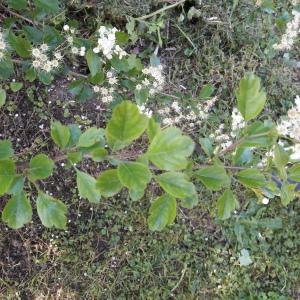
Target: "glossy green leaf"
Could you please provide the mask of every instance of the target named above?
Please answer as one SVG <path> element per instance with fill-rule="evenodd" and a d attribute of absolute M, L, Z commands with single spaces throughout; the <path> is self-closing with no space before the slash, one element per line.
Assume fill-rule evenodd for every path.
<path fill-rule="evenodd" d="M 65 204 L 59 200 L 53 198 L 48 195 L 41 192 L 39 192 L 38 197 L 36 202 L 37 210 L 40 219 L 43 225 L 50 228 L 53 227 L 60 229 L 66 229 L 66 227 L 67 217 L 66 219 L 67 208 Z"/>
<path fill-rule="evenodd" d="M 167 194 L 166 194 L 159 197 L 152 203 L 150 208 L 149 210 L 148 225 L 151 231 L 159 231 L 163 230 L 166 226 L 173 223 L 175 219 L 176 215 L 176 210 L 177 204 L 175 198 L 174 198 Z"/>
<path fill-rule="evenodd" d="M 296 181 L 300 182 L 300 164 L 298 164 L 288 169 L 289 178 Z"/>
<path fill-rule="evenodd" d="M 148 167 L 144 164 L 136 162 L 128 162 L 124 163 L 121 163 L 118 167 L 118 175 L 120 180 L 123 185 L 129 189 L 138 190 L 145 189 L 145 188 L 150 181 L 152 176 L 152 175 Z"/>
<path fill-rule="evenodd" d="M 117 169 L 113 169 L 111 170 L 107 170 L 101 173 L 99 177 L 97 178 L 96 187 L 101 192 L 99 193 L 105 197 L 111 197 L 118 193 L 119 193 L 122 188 L 122 185 L 119 178 Z"/>
<path fill-rule="evenodd" d="M 192 153 L 194 149 L 194 144 L 192 140 L 187 136 L 182 135 L 182 133 L 179 129 L 172 127 L 163 130 L 156 135 L 153 139 L 146 154 L 150 161 L 159 168 L 165 170 L 172 171 L 184 169 L 187 165 L 188 162 L 187 159 Z"/>
<path fill-rule="evenodd" d="M 27 0 L 8 0 L 8 3 L 9 7 L 10 7 L 16 10 L 22 10 L 26 9 L 27 5 Z"/>
<path fill-rule="evenodd" d="M 266 148 L 272 146 L 276 141 L 278 137 L 278 135 L 275 124 L 269 121 L 261 122 L 262 121 L 257 121 L 252 124 L 251 125 L 246 127 L 244 131 L 244 135 L 242 140 L 239 146 L 242 147 L 253 147 Z"/>
<path fill-rule="evenodd" d="M 286 206 L 295 199 L 296 196 L 295 191 L 295 185 L 293 184 L 288 184 L 286 183 L 282 185 L 280 193 L 281 203 L 285 206 Z"/>
<path fill-rule="evenodd" d="M 20 36 L 16 36 L 11 31 L 8 38 L 10 46 L 13 47 L 13 48 L 20 57 L 25 58 L 29 58 L 31 55 L 31 46 L 28 40 Z"/>
<path fill-rule="evenodd" d="M 161 133 L 161 128 L 159 124 L 153 119 L 155 118 L 150 118 L 149 121 L 147 131 L 148 137 L 150 142 L 152 141 L 156 134 L 157 135 L 160 131 Z"/>
<path fill-rule="evenodd" d="M 196 194 L 193 195 L 182 199 L 181 198 L 181 202 L 180 202 L 182 207 L 190 209 L 194 208 L 198 203 L 199 201 L 198 195 Z"/>
<path fill-rule="evenodd" d="M 27 198 L 24 192 L 22 191 L 10 198 L 4 208 L 2 214 L 2 219 L 10 228 L 17 229 L 21 228 L 25 224 L 31 221 L 32 215 L 32 209 L 30 201 Z"/>
<path fill-rule="evenodd" d="M 92 127 L 88 129 L 81 135 L 77 144 L 77 147 L 81 147 L 85 148 L 90 147 L 94 145 L 100 141 L 103 140 L 104 133 L 103 129 L 99 128 L 99 129 L 95 127 Z"/>
<path fill-rule="evenodd" d="M 12 147 L 12 143 L 8 140 L 0 140 L 0 160 L 5 160 L 13 156 L 14 152 Z"/>
<path fill-rule="evenodd" d="M 236 92 L 236 96 L 239 110 L 246 121 L 248 121 L 256 117 L 260 114 L 264 107 L 266 100 L 266 93 L 262 89 L 260 79 L 259 77 L 252 73 L 246 74 L 244 78 L 240 81 L 239 88 Z"/>
<path fill-rule="evenodd" d="M 82 161 L 83 156 L 82 153 L 83 152 L 75 151 L 73 152 L 68 152 L 67 155 L 69 161 L 73 164 L 77 164 Z"/>
<path fill-rule="evenodd" d="M 107 126 L 106 131 L 107 139 L 111 147 L 115 150 L 121 149 L 129 144 L 134 140 L 141 136 L 147 127 L 148 123 L 148 118 L 144 115 L 140 113 L 138 107 L 129 101 L 124 101 L 114 108 L 112 117 Z"/>
<path fill-rule="evenodd" d="M 58 12 L 59 10 L 59 1 L 57 0 L 50 0 L 52 1 L 46 0 L 34 0 L 34 3 L 38 9 L 40 9 L 46 13 L 49 13 L 53 14 Z"/>
<path fill-rule="evenodd" d="M 139 200 L 144 196 L 145 190 L 146 189 L 142 188 L 140 189 L 129 189 L 128 192 L 129 190 L 129 195 L 132 201 L 137 201 Z"/>
<path fill-rule="evenodd" d="M 203 99 L 207 99 L 208 98 L 212 95 L 214 91 L 214 87 L 210 84 L 206 84 L 208 85 L 204 85 L 201 90 L 199 94 L 199 98 Z"/>
<path fill-rule="evenodd" d="M 102 148 L 98 148 L 96 149 L 91 152 L 92 158 L 95 162 L 101 162 L 105 160 L 106 158 L 107 160 L 108 155 L 108 151 L 106 149 Z"/>
<path fill-rule="evenodd" d="M 86 53 L 86 58 L 89 69 L 92 77 L 94 77 L 100 70 L 101 72 L 101 61 L 99 56 L 95 53 L 94 53 L 92 49 L 89 49 Z"/>
<path fill-rule="evenodd" d="M 213 154 L 213 149 L 214 151 L 213 147 L 212 142 L 210 138 L 199 138 L 199 142 L 201 146 L 202 149 L 208 157 L 211 157 Z"/>
<path fill-rule="evenodd" d="M 0 197 L 8 191 L 15 177 L 16 173 L 16 168 L 15 163 L 11 160 L 1 160 L 0 163 Z"/>
<path fill-rule="evenodd" d="M 231 214 L 235 209 L 239 207 L 238 202 L 235 196 L 232 191 L 228 189 L 223 194 L 217 201 L 217 205 L 218 217 L 219 218 L 223 220 L 230 218 Z"/>
<path fill-rule="evenodd" d="M 199 169 L 195 173 L 196 178 L 200 180 L 208 189 L 215 191 L 217 191 L 223 188 L 231 186 L 230 185 L 230 179 L 225 170 L 223 166 L 219 166 L 215 165 L 216 166 L 211 166 Z"/>
<path fill-rule="evenodd" d="M 10 87 L 13 92 L 17 92 L 18 91 L 23 87 L 23 83 L 21 82 L 11 82 L 10 85 Z"/>
<path fill-rule="evenodd" d="M 29 177 L 31 181 L 37 181 L 35 180 L 45 179 L 52 175 L 54 164 L 53 160 L 49 159 L 47 155 L 43 154 L 39 154 L 37 155 L 31 159 L 29 166 Z"/>
<path fill-rule="evenodd" d="M 258 188 L 263 187 L 266 183 L 266 179 L 264 175 L 257 169 L 246 169 L 237 173 L 237 176 L 238 180 L 246 186 L 252 188 Z"/>
<path fill-rule="evenodd" d="M 4 89 L 0 88 L 0 108 L 5 104 L 6 100 L 6 91 Z"/>
<path fill-rule="evenodd" d="M 99 203 L 101 196 L 101 195 L 97 188 L 96 183 L 96 179 L 90 175 L 78 170 L 77 171 L 77 185 L 80 197 L 87 199 L 92 203 Z"/>
<path fill-rule="evenodd" d="M 63 125 L 58 121 L 53 121 L 51 124 L 51 136 L 56 145 L 60 147 L 60 148 L 64 148 L 68 145 L 70 137 L 70 131 L 68 127 L 64 125 Z"/>
<path fill-rule="evenodd" d="M 185 174 L 177 172 L 167 172 L 162 174 L 155 177 L 155 179 L 158 183 L 167 193 L 176 198 L 184 198 L 192 196 L 196 194 L 196 191 L 194 186 L 192 182 L 189 181 L 187 176 Z"/>
<path fill-rule="evenodd" d="M 21 175 L 17 175 L 19 176 L 15 176 L 12 183 L 11 184 L 9 189 L 7 193 L 13 195 L 19 194 L 24 189 L 25 177 Z"/>

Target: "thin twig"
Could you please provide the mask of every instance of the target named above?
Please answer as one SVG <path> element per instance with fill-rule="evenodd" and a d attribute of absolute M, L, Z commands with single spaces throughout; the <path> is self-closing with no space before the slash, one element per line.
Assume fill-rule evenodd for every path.
<path fill-rule="evenodd" d="M 27 22 L 33 25 L 36 25 L 36 23 L 30 19 L 23 16 L 17 13 L 12 11 L 8 8 L 5 6 L 1 4 L 0 3 L 0 7 L 10 14 Z"/>
<path fill-rule="evenodd" d="M 152 17 L 165 11 L 173 8 L 179 5 L 184 3 L 187 0 L 182 0 L 178 2 L 162 8 L 147 15 L 145 15 L 141 17 L 136 18 L 134 19 L 139 21 L 147 19 Z"/>

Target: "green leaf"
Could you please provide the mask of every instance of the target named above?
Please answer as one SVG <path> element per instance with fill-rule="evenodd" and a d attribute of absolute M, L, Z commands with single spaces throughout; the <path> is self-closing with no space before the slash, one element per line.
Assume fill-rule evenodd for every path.
<path fill-rule="evenodd" d="M 145 191 L 144 189 L 129 189 L 129 195 L 132 201 L 136 201 L 141 199 L 144 195 Z"/>
<path fill-rule="evenodd" d="M 23 38 L 24 37 L 14 35 L 11 31 L 8 38 L 10 46 L 12 46 L 18 55 L 22 57 L 23 58 L 29 58 L 31 55 L 31 46 L 27 39 Z"/>
<path fill-rule="evenodd" d="M 18 91 L 23 87 L 23 83 L 21 82 L 11 82 L 10 85 L 10 87 L 13 92 L 17 92 Z"/>
<path fill-rule="evenodd" d="M 46 0 L 34 0 L 34 3 L 37 8 L 40 9 L 46 13 L 49 13 L 53 14 L 58 12 L 59 10 L 59 4 L 58 0 L 50 0 L 52 1 Z"/>
<path fill-rule="evenodd" d="M 26 9 L 27 5 L 27 0 L 8 0 L 8 3 L 9 7 L 10 7 L 16 10 L 22 10 Z"/>
<path fill-rule="evenodd" d="M 237 175 L 238 180 L 246 186 L 252 188 L 259 188 L 265 186 L 266 182 L 266 179 L 264 175 L 257 169 L 247 169 L 240 171 Z"/>
<path fill-rule="evenodd" d="M 1 160 L 0 163 L 0 196 L 4 195 L 9 189 L 15 177 L 16 173 L 16 168 L 15 163 L 11 160 Z"/>
<path fill-rule="evenodd" d="M 92 158 L 95 162 L 101 162 L 105 160 L 106 158 L 107 160 L 108 152 L 106 149 L 102 148 L 98 148 L 96 149 L 91 152 Z"/>
<path fill-rule="evenodd" d="M 136 103 L 140 106 L 146 103 L 149 96 L 149 90 L 148 88 L 144 88 L 140 90 L 135 90 L 134 93 Z"/>
<path fill-rule="evenodd" d="M 0 88 L 0 108 L 5 104 L 6 100 L 6 91 L 4 89 Z"/>
<path fill-rule="evenodd" d="M 188 164 L 187 157 L 191 155 L 194 149 L 194 144 L 192 140 L 187 136 L 183 136 L 181 131 L 175 127 L 171 127 L 163 130 L 156 135 L 153 139 L 146 154 L 150 161 L 159 168 L 165 170 L 172 171 L 184 169 Z"/>
<path fill-rule="evenodd" d="M 286 174 L 285 167 L 289 161 L 289 155 L 283 148 L 283 147 L 278 144 L 275 145 L 274 154 L 274 164 L 282 176 L 286 177 Z"/>
<path fill-rule="evenodd" d="M 93 92 L 89 86 L 83 81 L 85 80 L 73 80 L 69 85 L 69 91 L 74 97 L 75 95 L 75 99 L 81 102 L 83 102 L 92 98 L 93 96 Z"/>
<path fill-rule="evenodd" d="M 191 209 L 195 207 L 198 204 L 199 200 L 198 196 L 199 195 L 195 194 L 194 195 L 181 199 L 181 206 L 185 208 Z"/>
<path fill-rule="evenodd" d="M 0 140 L 0 160 L 4 160 L 8 159 L 13 156 L 14 152 L 12 147 L 12 143 L 8 140 Z"/>
<path fill-rule="evenodd" d="M 27 198 L 24 192 L 23 191 L 13 196 L 6 204 L 3 210 L 2 215 L 2 219 L 10 228 L 17 229 L 21 228 L 25 224 L 31 221 L 32 215 L 32 209 L 30 201 Z"/>
<path fill-rule="evenodd" d="M 0 66 L 0 79 L 5 80 L 9 79 L 14 73 L 14 66 L 11 60 L 12 59 L 5 58 L 7 59 L 2 60 Z M 1 100 L 0 102 L 0 108 L 1 106 Z"/>
<path fill-rule="evenodd" d="M 288 184 L 286 183 L 282 185 L 280 194 L 281 202 L 284 206 L 287 206 L 290 202 L 294 200 L 296 196 L 295 193 L 295 185 L 293 184 Z"/>
<path fill-rule="evenodd" d="M 68 127 L 64 125 L 63 125 L 58 121 L 53 121 L 51 124 L 51 136 L 56 145 L 60 147 L 60 148 L 64 148 L 68 145 L 70 137 L 70 131 Z"/>
<path fill-rule="evenodd" d="M 104 197 L 111 197 L 118 193 L 122 189 L 122 185 L 118 176 L 118 171 L 117 169 L 113 169 L 111 170 L 107 170 L 101 173 L 97 180 L 96 185 L 96 186 L 100 192 Z"/>
<path fill-rule="evenodd" d="M 288 171 L 289 175 L 288 177 L 292 180 L 294 180 L 300 182 L 300 164 L 297 164 L 290 168 L 289 169 Z M 1 153 L 1 149 L 0 152 Z M 1 158 L 1 155 L 0 156 Z"/>
<path fill-rule="evenodd" d="M 72 164 L 76 164 L 80 162 L 81 162 L 83 157 L 82 152 L 78 152 L 74 151 L 76 152 L 68 152 L 67 155 L 68 159 Z"/>
<path fill-rule="evenodd" d="M 150 142 L 152 141 L 156 134 L 157 135 L 160 131 L 161 133 L 161 128 L 159 124 L 153 119 L 155 118 L 150 118 L 149 121 L 147 131 L 148 137 Z"/>
<path fill-rule="evenodd" d="M 30 68 L 26 70 L 25 75 L 25 80 L 30 81 L 28 82 L 32 82 L 36 79 L 37 75 L 37 74 L 35 70 L 36 69 Z"/>
<path fill-rule="evenodd" d="M 210 84 L 206 84 L 208 85 L 204 85 L 201 90 L 199 94 L 199 98 L 203 99 L 207 99 L 208 98 L 212 95 L 214 91 L 214 87 Z"/>
<path fill-rule="evenodd" d="M 70 124 L 66 127 L 68 127 L 70 132 L 70 136 L 69 141 L 67 147 L 74 147 L 78 142 L 81 135 L 81 130 L 77 124 Z"/>
<path fill-rule="evenodd" d="M 239 207 L 237 200 L 235 196 L 232 191 L 228 189 L 223 194 L 217 201 L 218 218 L 222 219 L 223 220 L 230 218 L 231 214 L 235 209 Z"/>
<path fill-rule="evenodd" d="M 260 78 L 251 72 L 250 74 L 246 74 L 244 78 L 240 80 L 239 88 L 236 92 L 236 96 L 239 110 L 246 121 L 248 121 L 254 118 L 260 114 L 264 107 L 266 100 L 266 93 L 262 90 L 261 85 Z"/>
<path fill-rule="evenodd" d="M 245 128 L 243 139 L 241 143 L 240 142 L 240 147 L 255 147 L 266 148 L 272 146 L 276 141 L 278 137 L 278 132 L 277 134 L 276 126 L 271 122 L 267 121 L 263 122 L 257 121 Z"/>
<path fill-rule="evenodd" d="M 53 198 L 48 195 L 41 192 L 40 191 L 36 202 L 37 210 L 40 219 L 43 225 L 50 228 L 53 227 L 60 229 L 66 229 L 66 227 L 67 217 L 66 219 L 67 208 L 65 204 L 59 200 Z"/>
<path fill-rule="evenodd" d="M 90 175 L 85 173 L 78 170 L 77 171 L 77 185 L 80 197 L 87 199 L 92 203 L 99 203 L 101 196 L 101 195 L 96 186 L 96 179 Z"/>
<path fill-rule="evenodd" d="M 50 85 L 52 82 L 54 78 L 52 74 L 47 72 L 43 70 L 37 73 L 38 77 L 38 78 L 42 83 L 46 85 Z"/>
<path fill-rule="evenodd" d="M 7 193 L 14 195 L 18 194 L 23 191 L 25 181 L 25 177 L 21 175 L 18 175 L 17 177 L 16 175 Z"/>
<path fill-rule="evenodd" d="M 188 177 L 185 174 L 177 172 L 167 172 L 162 174 L 155 177 L 155 179 L 159 184 L 167 193 L 176 198 L 185 198 L 190 197 L 196 194 L 196 191 L 194 186 L 192 182 L 188 181 Z"/>
<path fill-rule="evenodd" d="M 94 145 L 103 139 L 104 134 L 103 129 L 99 128 L 99 129 L 95 127 L 92 127 L 88 129 L 81 135 L 77 144 L 77 147 L 81 147 L 86 148 L 90 147 Z"/>
<path fill-rule="evenodd" d="M 48 178 L 52 174 L 54 166 L 54 164 L 53 160 L 49 159 L 47 155 L 43 154 L 39 154 L 37 155 L 31 159 L 29 166 L 29 177 L 31 181 L 34 181 Z"/>
<path fill-rule="evenodd" d="M 107 139 L 110 145 L 114 150 L 118 150 L 123 148 L 139 137 L 140 137 L 147 127 L 148 123 L 148 118 L 144 115 L 140 113 L 138 107 L 129 101 L 124 101 L 114 108 L 111 120 L 108 123 L 106 130 Z"/>
<path fill-rule="evenodd" d="M 175 219 L 176 215 L 176 210 L 177 204 L 175 198 L 174 198 L 167 194 L 166 194 L 159 197 L 152 203 L 150 208 L 149 211 L 148 223 L 150 230 L 155 231 L 159 231 L 163 230 L 166 226 L 173 223 Z"/>
<path fill-rule="evenodd" d="M 215 165 L 217 166 L 211 166 L 203 168 L 200 169 L 195 172 L 196 177 L 209 189 L 215 191 L 217 191 L 225 187 L 229 187 L 230 185 L 230 179 L 225 170 L 223 166 L 219 166 Z"/>
<path fill-rule="evenodd" d="M 94 77 L 100 70 L 101 72 L 101 63 L 100 58 L 97 54 L 92 51 L 92 49 L 89 49 L 86 53 L 86 58 L 89 69 L 92 77 Z"/>
<path fill-rule="evenodd" d="M 213 147 L 212 142 L 210 138 L 199 138 L 199 142 L 201 146 L 201 147 L 207 156 L 210 157 L 213 155 Z"/>
<path fill-rule="evenodd" d="M 120 180 L 123 185 L 129 189 L 135 190 L 139 190 L 144 189 L 150 181 L 152 176 L 152 175 L 148 167 L 144 164 L 136 162 L 128 162 L 124 163 L 121 163 L 118 167 L 118 175 Z"/>

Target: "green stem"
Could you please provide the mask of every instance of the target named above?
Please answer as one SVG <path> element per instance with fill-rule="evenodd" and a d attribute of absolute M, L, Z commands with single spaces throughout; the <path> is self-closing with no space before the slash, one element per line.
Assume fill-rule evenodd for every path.
<path fill-rule="evenodd" d="M 165 11 L 173 8 L 179 5 L 184 3 L 187 0 L 182 0 L 178 2 L 162 8 L 147 15 L 142 16 L 137 18 L 134 18 L 134 19 L 139 21 L 147 19 L 152 17 L 158 14 L 165 12 Z"/>

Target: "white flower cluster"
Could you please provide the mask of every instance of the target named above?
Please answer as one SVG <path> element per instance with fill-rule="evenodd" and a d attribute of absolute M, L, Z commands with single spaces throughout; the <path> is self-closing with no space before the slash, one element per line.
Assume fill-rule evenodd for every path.
<path fill-rule="evenodd" d="M 149 89 L 149 94 L 152 96 L 161 91 L 163 88 L 165 82 L 165 78 L 163 74 L 163 67 L 161 64 L 157 66 L 150 66 L 143 69 L 142 72 L 143 74 L 152 77 L 150 78 L 145 78 L 142 82 L 142 83 L 137 85 L 136 88 L 138 90 L 142 89 L 143 87 Z"/>
<path fill-rule="evenodd" d="M 97 43 L 97 45 L 93 50 L 94 53 L 98 53 L 101 51 L 106 58 L 110 60 L 113 56 L 113 54 L 115 54 L 121 59 L 128 54 L 127 53 L 127 52 L 123 50 L 120 46 L 116 44 L 116 38 L 115 34 L 118 30 L 115 28 L 108 28 L 104 26 L 100 26 L 99 30 L 98 31 L 99 35 Z"/>
<path fill-rule="evenodd" d="M 287 26 L 286 31 L 283 35 L 279 44 L 275 44 L 274 43 L 273 48 L 277 50 L 290 50 L 292 47 L 299 32 L 300 32 L 299 27 L 300 29 L 300 12 L 293 10 L 292 13 L 294 16 L 293 20 L 287 23 Z"/>
<path fill-rule="evenodd" d="M 153 114 L 152 110 L 149 110 L 151 109 L 145 107 L 145 105 L 140 105 L 142 106 L 138 106 L 140 112 L 144 114 L 150 118 L 152 115 Z"/>
<path fill-rule="evenodd" d="M 7 49 L 7 45 L 5 39 L 4 40 L 4 35 L 0 27 L 0 62 L 4 57 L 5 53 Z"/>
<path fill-rule="evenodd" d="M 221 124 L 217 130 L 209 136 L 218 143 L 220 143 L 219 146 L 220 149 L 223 150 L 227 148 L 232 145 L 233 141 L 233 138 L 235 138 L 240 130 L 245 127 L 246 123 L 243 118 L 241 114 L 237 108 L 233 108 L 233 110 L 231 116 L 232 121 L 231 126 L 231 130 L 230 134 L 228 134 L 224 133 L 224 124 Z"/>
<path fill-rule="evenodd" d="M 282 119 L 277 126 L 277 130 L 279 134 L 291 137 L 292 138 L 298 140 L 300 140 L 300 97 L 296 95 L 295 101 L 295 105 L 287 112 L 287 116 L 283 118 Z"/>
<path fill-rule="evenodd" d="M 277 130 L 279 134 L 295 139 L 296 141 L 300 141 L 300 97 L 297 95 L 295 99 L 295 105 L 289 110 L 288 111 L 287 116 L 283 117 L 277 126 Z M 296 144 L 288 149 L 293 151 L 292 152 L 291 158 L 297 160 L 295 159 L 300 160 L 300 143 L 296 143 Z"/>
<path fill-rule="evenodd" d="M 38 69 L 43 70 L 47 72 L 51 72 L 54 69 L 58 68 L 63 57 L 61 53 L 57 51 L 58 52 L 54 52 L 53 57 L 53 59 L 50 59 L 48 52 L 49 52 L 49 46 L 46 44 L 42 44 L 38 47 L 32 48 L 32 56 L 33 60 L 32 65 L 35 69 Z"/>
<path fill-rule="evenodd" d="M 182 127 L 187 124 L 191 128 L 195 127 L 196 125 L 200 126 L 202 122 L 208 118 L 210 110 L 211 110 L 217 100 L 217 97 L 213 97 L 213 98 L 205 102 L 201 102 L 195 107 L 195 111 L 189 106 L 182 108 L 177 101 L 172 102 L 169 108 L 168 106 L 162 109 L 158 110 L 159 115 L 163 117 L 162 122 L 165 126 L 175 125 L 179 125 Z"/>
<path fill-rule="evenodd" d="M 84 46 L 80 47 L 76 47 L 74 44 L 74 40 L 75 28 L 70 28 L 67 24 L 63 26 L 63 30 L 69 34 L 66 37 L 66 39 L 71 48 L 71 53 L 75 55 L 85 56 L 86 50 L 86 49 Z"/>
<path fill-rule="evenodd" d="M 107 103 L 109 103 L 113 101 L 113 94 L 115 90 L 115 87 L 118 82 L 118 80 L 116 76 L 115 75 L 113 70 L 109 71 L 106 74 L 107 81 L 109 85 L 108 87 L 94 86 L 93 89 L 95 93 L 100 93 L 102 97 L 102 102 Z"/>

